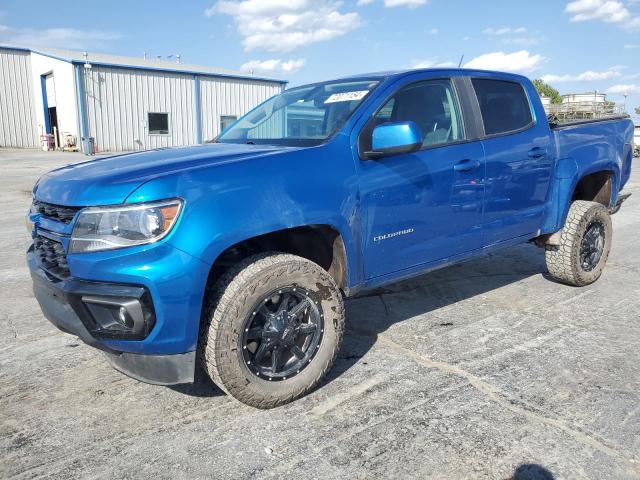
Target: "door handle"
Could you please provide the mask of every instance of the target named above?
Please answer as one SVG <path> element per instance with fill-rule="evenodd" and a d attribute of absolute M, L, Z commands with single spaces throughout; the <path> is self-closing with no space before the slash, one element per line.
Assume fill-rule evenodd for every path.
<path fill-rule="evenodd" d="M 546 156 L 546 150 L 543 149 L 539 147 L 534 147 L 528 152 L 528 156 L 531 158 L 536 159 L 542 158 L 542 157 Z"/>
<path fill-rule="evenodd" d="M 453 169 L 456 171 L 461 172 L 465 172 L 469 171 L 474 170 L 480 167 L 480 162 L 476 160 L 476 161 L 468 159 L 459 162 L 454 165 Z"/>

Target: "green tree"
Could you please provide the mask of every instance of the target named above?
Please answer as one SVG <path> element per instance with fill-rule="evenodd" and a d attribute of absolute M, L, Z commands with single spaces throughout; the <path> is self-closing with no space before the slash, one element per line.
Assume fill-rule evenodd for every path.
<path fill-rule="evenodd" d="M 635 109 L 635 113 L 638 115 L 640 115 L 640 107 L 636 107 Z"/>
<path fill-rule="evenodd" d="M 545 82 L 541 79 L 534 79 L 533 83 L 536 89 L 541 96 L 545 96 L 551 99 L 551 103 L 556 104 L 562 103 L 562 98 L 558 91 L 550 85 Z"/>

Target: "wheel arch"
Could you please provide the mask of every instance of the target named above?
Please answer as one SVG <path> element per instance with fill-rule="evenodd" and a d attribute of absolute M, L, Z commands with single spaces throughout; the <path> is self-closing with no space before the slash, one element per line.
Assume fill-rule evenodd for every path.
<path fill-rule="evenodd" d="M 553 211 L 557 212 L 550 220 L 555 217 L 556 221 L 550 221 L 543 229 L 543 233 L 550 234 L 562 229 L 566 221 L 572 202 L 577 200 L 594 201 L 608 208 L 615 204 L 618 192 L 619 172 L 617 167 L 614 163 L 592 165 L 591 168 L 580 171 L 578 162 L 572 159 L 564 159 L 565 168 L 556 172 L 554 193 L 551 198 Z"/>
<path fill-rule="evenodd" d="M 329 224 L 310 224 L 288 228 L 280 229 L 234 241 L 220 252 L 212 263 L 207 282 L 207 287 L 212 287 L 226 270 L 245 258 L 259 253 L 270 252 L 288 253 L 305 258 L 319 265 L 331 275 L 340 289 L 344 291 L 349 283 L 349 267 L 347 250 L 345 239 L 339 229 Z"/>
<path fill-rule="evenodd" d="M 582 176 L 576 180 L 570 201 L 581 200 L 590 201 L 599 203 L 608 208 L 614 203 L 614 186 L 616 183 L 616 174 L 614 170 L 610 168 L 596 171 Z"/>

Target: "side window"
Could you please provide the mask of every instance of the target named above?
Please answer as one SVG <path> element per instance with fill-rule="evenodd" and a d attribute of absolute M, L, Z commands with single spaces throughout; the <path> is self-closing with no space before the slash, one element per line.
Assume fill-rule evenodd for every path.
<path fill-rule="evenodd" d="M 392 99 L 388 100 L 381 110 L 378 111 L 375 118 L 375 127 L 384 123 L 391 122 L 395 100 L 395 98 L 390 98 Z"/>
<path fill-rule="evenodd" d="M 532 117 L 530 105 L 526 94 L 523 88 L 519 83 L 507 81 L 475 78 L 471 80 L 479 103 L 486 135 L 491 135 L 510 132 L 525 128 L 532 123 Z"/>
<path fill-rule="evenodd" d="M 400 122 L 413 121 L 420 127 L 423 137 L 423 146 L 430 146 L 450 143 L 464 138 L 461 118 L 454 90 L 450 80 L 431 80 L 407 85 L 394 94 L 378 112 L 374 118 L 373 127 L 389 122 Z"/>

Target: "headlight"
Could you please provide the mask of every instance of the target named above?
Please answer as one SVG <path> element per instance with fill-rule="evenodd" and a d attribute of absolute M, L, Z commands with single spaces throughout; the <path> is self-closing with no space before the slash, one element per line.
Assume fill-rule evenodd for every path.
<path fill-rule="evenodd" d="M 158 202 L 127 205 L 112 207 L 90 207 L 82 210 L 74 227 L 72 235 L 70 253 L 92 252 L 121 248 L 151 243 L 158 241 L 169 233 L 175 224 L 181 211 L 183 202 L 179 198 Z"/>

